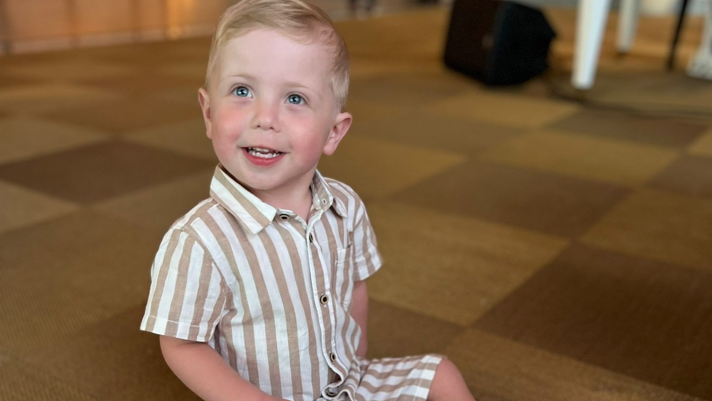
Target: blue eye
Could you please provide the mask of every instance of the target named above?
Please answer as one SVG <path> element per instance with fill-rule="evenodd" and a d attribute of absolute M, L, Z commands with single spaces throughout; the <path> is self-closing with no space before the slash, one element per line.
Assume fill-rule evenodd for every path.
<path fill-rule="evenodd" d="M 247 87 L 243 86 L 237 86 L 233 91 L 234 94 L 239 97 L 249 97 L 250 95 L 250 91 Z"/>
<path fill-rule="evenodd" d="M 299 105 L 304 103 L 304 100 L 302 96 L 294 94 L 288 96 L 288 102 L 292 104 L 296 104 Z"/>

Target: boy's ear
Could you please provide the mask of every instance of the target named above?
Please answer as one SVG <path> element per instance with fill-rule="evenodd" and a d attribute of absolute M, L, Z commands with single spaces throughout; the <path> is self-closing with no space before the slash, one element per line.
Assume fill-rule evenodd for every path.
<path fill-rule="evenodd" d="M 352 123 L 352 115 L 347 112 L 337 114 L 334 126 L 332 128 L 323 149 L 323 153 L 327 155 L 332 155 L 336 150 L 339 144 L 349 129 Z"/>
<path fill-rule="evenodd" d="M 211 111 L 210 107 L 209 94 L 205 88 L 200 88 L 198 91 L 198 99 L 201 107 L 204 120 L 206 128 L 206 136 L 212 139 L 212 134 L 211 127 L 212 129 L 211 116 Z"/>

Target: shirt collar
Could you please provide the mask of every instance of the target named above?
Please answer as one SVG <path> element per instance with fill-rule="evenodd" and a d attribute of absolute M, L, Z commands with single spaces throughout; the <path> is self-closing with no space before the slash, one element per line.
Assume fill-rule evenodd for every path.
<path fill-rule="evenodd" d="M 258 197 L 251 193 L 225 172 L 222 166 L 218 165 L 215 171 L 210 187 L 210 196 L 232 214 L 246 231 L 252 234 L 257 234 L 270 224 L 280 210 L 262 201 Z M 327 210 L 332 207 L 341 218 L 346 216 L 345 208 L 342 201 L 332 195 L 328 184 L 317 170 L 312 181 L 311 190 L 313 197 L 313 206 L 318 209 Z"/>

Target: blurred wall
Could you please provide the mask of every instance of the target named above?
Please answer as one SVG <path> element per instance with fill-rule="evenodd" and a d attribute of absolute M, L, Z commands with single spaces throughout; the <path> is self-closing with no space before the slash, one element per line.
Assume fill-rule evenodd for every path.
<path fill-rule="evenodd" d="M 28 51 L 118 43 L 141 40 L 152 40 L 206 34 L 211 32 L 219 16 L 228 4 L 226 0 L 15 0 L 0 0 L 0 41 L 5 52 L 19 53 Z"/>

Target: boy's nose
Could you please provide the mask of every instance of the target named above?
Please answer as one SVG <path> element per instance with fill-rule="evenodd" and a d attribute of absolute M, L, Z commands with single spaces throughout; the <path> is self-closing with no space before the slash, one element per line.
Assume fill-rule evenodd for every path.
<path fill-rule="evenodd" d="M 258 102 L 253 118 L 252 126 L 256 129 L 279 131 L 278 120 L 278 107 L 272 103 L 264 102 Z"/>

